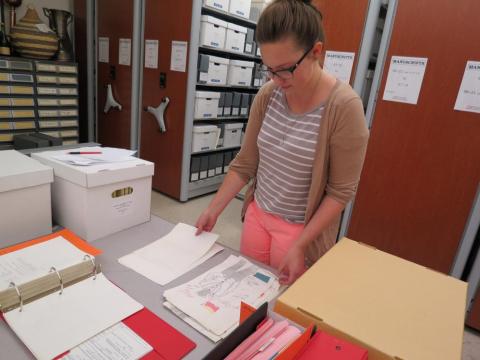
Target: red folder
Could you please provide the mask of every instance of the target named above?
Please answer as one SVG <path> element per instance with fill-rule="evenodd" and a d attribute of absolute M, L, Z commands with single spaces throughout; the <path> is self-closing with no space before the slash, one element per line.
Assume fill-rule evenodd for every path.
<path fill-rule="evenodd" d="M 174 360 L 181 359 L 195 348 L 196 344 L 156 315 L 146 308 L 143 309 L 127 318 L 122 322 L 136 333 L 155 349 L 141 359 L 145 360 Z"/>

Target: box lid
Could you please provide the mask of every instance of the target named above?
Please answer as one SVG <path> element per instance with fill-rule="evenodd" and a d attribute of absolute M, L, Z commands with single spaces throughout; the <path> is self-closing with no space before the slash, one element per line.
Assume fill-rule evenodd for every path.
<path fill-rule="evenodd" d="M 215 99 L 220 98 L 220 92 L 216 92 L 200 91 L 196 91 L 196 98 L 213 98 Z"/>
<path fill-rule="evenodd" d="M 228 130 L 240 129 L 243 128 L 243 123 L 225 123 L 225 129 Z"/>
<path fill-rule="evenodd" d="M 214 125 L 195 125 L 193 128 L 193 132 L 196 133 L 205 133 L 209 132 L 218 131 L 218 127 Z"/>
<path fill-rule="evenodd" d="M 221 26 L 225 28 L 227 28 L 227 22 L 219 19 L 212 16 L 204 15 L 201 16 L 201 21 L 203 22 L 207 22 L 213 24 Z"/>
<path fill-rule="evenodd" d="M 230 60 L 230 65 L 253 68 L 254 64 L 254 62 L 239 60 Z"/>
<path fill-rule="evenodd" d="M 246 34 L 247 32 L 247 28 L 236 24 L 231 23 L 227 23 L 227 29 L 228 29 L 240 32 Z"/>
<path fill-rule="evenodd" d="M 224 64 L 228 65 L 230 62 L 230 60 L 225 58 L 213 56 L 209 56 L 209 62 L 214 63 Z"/>
<path fill-rule="evenodd" d="M 0 192 L 5 192 L 29 187 L 36 186 L 53 182 L 53 169 L 15 150 L 4 150 L 0 152 Z"/>
<path fill-rule="evenodd" d="M 461 281 L 357 242 L 344 238 L 322 257 L 277 300 L 275 310 L 297 322 L 316 322 L 320 328 L 351 341 L 369 348 L 369 358 L 376 359 L 433 360 L 444 359 L 461 359 L 466 299 L 467 284 Z"/>
<path fill-rule="evenodd" d="M 54 159 L 53 156 L 62 155 L 74 151 L 101 151 L 102 147 L 83 147 L 83 148 L 55 151 L 49 151 L 33 153 L 32 157 L 45 164 L 52 167 L 54 171 L 54 175 L 86 188 L 91 188 L 99 186 L 152 176 L 154 171 L 154 164 L 148 161 L 136 158 L 133 160 L 112 163 L 98 164 L 87 166 L 78 166 L 65 163 L 59 160 Z"/>

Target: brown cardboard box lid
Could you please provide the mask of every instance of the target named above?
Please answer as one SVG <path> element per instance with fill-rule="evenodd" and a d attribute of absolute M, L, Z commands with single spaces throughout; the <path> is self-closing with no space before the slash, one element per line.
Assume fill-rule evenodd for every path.
<path fill-rule="evenodd" d="M 452 360 L 461 358 L 466 300 L 467 284 L 461 281 L 349 239 L 343 238 L 284 293 L 277 300 L 275 311 L 305 326 L 309 322 L 314 321 L 323 329 L 369 348 L 369 359 L 437 360 L 444 359 Z"/>

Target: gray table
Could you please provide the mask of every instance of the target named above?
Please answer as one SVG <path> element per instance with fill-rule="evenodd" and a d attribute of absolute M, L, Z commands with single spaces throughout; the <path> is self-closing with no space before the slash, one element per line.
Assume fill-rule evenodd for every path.
<path fill-rule="evenodd" d="M 92 242 L 93 245 L 103 250 L 103 254 L 97 257 L 98 261 L 101 265 L 104 274 L 133 298 L 142 304 L 196 343 L 196 348 L 184 358 L 187 359 L 200 359 L 204 356 L 214 347 L 214 343 L 192 328 L 173 314 L 163 306 L 163 292 L 167 289 L 181 284 L 194 278 L 208 269 L 224 261 L 229 255 L 238 253 L 228 248 L 191 271 L 165 286 L 161 286 L 118 263 L 117 259 L 156 240 L 169 232 L 174 225 L 152 215 L 151 221 L 131 228 Z M 0 321 L 0 359 L 16 360 L 25 359 L 34 359 L 33 356 L 4 321 Z"/>

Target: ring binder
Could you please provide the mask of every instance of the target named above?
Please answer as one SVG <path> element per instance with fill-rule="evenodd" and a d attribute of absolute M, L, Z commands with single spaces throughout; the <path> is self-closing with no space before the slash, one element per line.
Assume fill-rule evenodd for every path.
<path fill-rule="evenodd" d="M 51 267 L 50 272 L 52 272 L 52 271 L 56 273 L 59 279 L 60 285 L 60 289 L 61 287 L 59 294 L 60 295 L 62 295 L 64 287 L 63 282 L 63 280 L 61 276 L 55 267 Z"/>
<path fill-rule="evenodd" d="M 23 298 L 21 294 L 19 289 L 14 282 L 10 282 L 9 287 L 13 287 L 15 290 L 18 296 L 19 300 L 19 311 L 22 312 L 23 308 Z"/>
<path fill-rule="evenodd" d="M 97 265 L 95 264 L 95 260 L 90 255 L 86 254 L 84 257 L 84 260 L 90 260 L 92 263 L 93 267 L 92 272 L 94 275 L 93 280 L 96 280 L 98 272 Z"/>

